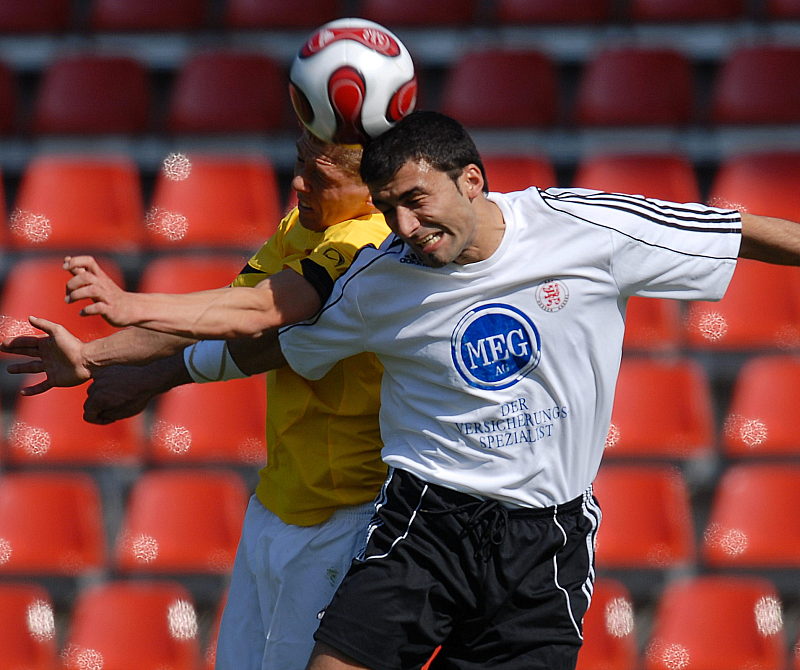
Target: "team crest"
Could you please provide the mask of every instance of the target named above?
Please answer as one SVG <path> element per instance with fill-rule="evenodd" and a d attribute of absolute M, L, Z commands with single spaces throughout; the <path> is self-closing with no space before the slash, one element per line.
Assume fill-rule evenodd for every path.
<path fill-rule="evenodd" d="M 549 279 L 540 283 L 537 287 L 535 292 L 535 296 L 537 303 L 542 310 L 549 312 L 555 312 L 561 310 L 567 303 L 569 299 L 569 292 L 565 283 L 559 280 Z"/>
<path fill-rule="evenodd" d="M 497 303 L 490 303 L 473 308 L 459 321 L 451 337 L 451 351 L 454 364 L 460 375 L 472 387 L 491 390 L 503 389 L 515 384 L 537 366 L 541 357 L 541 343 L 540 336 L 533 322 L 522 312 L 513 306 Z"/>

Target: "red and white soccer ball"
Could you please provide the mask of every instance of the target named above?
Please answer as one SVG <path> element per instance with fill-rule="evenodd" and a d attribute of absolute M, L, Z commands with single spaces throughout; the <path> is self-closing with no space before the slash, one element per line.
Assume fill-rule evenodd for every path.
<path fill-rule="evenodd" d="M 297 54 L 290 71 L 290 95 L 296 114 L 309 131 L 326 142 L 356 144 L 381 134 L 415 108 L 417 94 L 417 84 L 413 61 L 407 49 L 394 34 L 379 24 L 364 19 L 344 18 L 325 24 L 313 33 Z"/>

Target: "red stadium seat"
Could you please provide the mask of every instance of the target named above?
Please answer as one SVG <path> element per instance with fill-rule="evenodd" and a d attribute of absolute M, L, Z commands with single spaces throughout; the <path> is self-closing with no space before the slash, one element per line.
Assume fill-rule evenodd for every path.
<path fill-rule="evenodd" d="M 623 351 L 660 352 L 677 352 L 683 344 L 683 330 L 681 306 L 678 301 L 666 299 L 656 299 L 633 296 L 629 300 L 626 312 L 626 321 Z"/>
<path fill-rule="evenodd" d="M 86 341 L 111 334 L 115 329 L 98 316 L 80 317 L 79 312 L 85 301 L 71 305 L 64 302 L 65 284 L 70 275 L 62 269 L 62 257 L 43 256 L 23 259 L 11 265 L 0 299 L 0 334 L 3 338 L 18 335 L 42 334 L 31 326 L 27 320 L 29 315 L 39 316 L 65 325 L 73 334 Z M 101 260 L 101 264 L 112 278 L 121 283 L 122 279 L 121 272 L 116 265 L 106 260 Z"/>
<path fill-rule="evenodd" d="M 248 53 L 228 51 L 210 51 L 196 54 L 182 65 L 177 73 L 170 96 L 168 115 L 168 127 L 171 132 L 184 134 L 233 133 L 254 133 L 273 132 L 283 128 L 287 110 L 286 79 L 282 66 L 270 57 L 261 53 Z"/>
<path fill-rule="evenodd" d="M 41 585 L 30 583 L 2 583 L 0 587 L 0 649 L 2 649 L 2 667 L 30 670 L 54 670 L 58 667 L 56 626 L 53 605 L 49 594 Z"/>
<path fill-rule="evenodd" d="M 497 192 L 508 192 L 526 189 L 531 186 L 536 186 L 543 189 L 549 188 L 557 185 L 555 171 L 552 164 L 547 158 L 529 155 L 495 155 L 489 154 L 482 156 L 490 190 Z"/>
<path fill-rule="evenodd" d="M 623 358 L 618 379 L 610 430 L 606 445 L 606 458 L 634 457 L 653 457 L 683 459 L 707 456 L 712 452 L 715 439 L 711 389 L 707 375 L 699 363 L 687 358 L 671 361 L 646 358 Z"/>
<path fill-rule="evenodd" d="M 468 24 L 474 22 L 476 11 L 476 0 L 439 0 L 435 3 L 428 0 L 409 0 L 399 3 L 394 0 L 359 0 L 359 8 L 356 15 L 369 20 L 388 26 L 400 25 L 407 26 L 438 27 Z"/>
<path fill-rule="evenodd" d="M 75 576 L 98 571 L 105 567 L 105 542 L 100 494 L 96 485 L 86 473 L 50 473 L 16 472 L 0 476 L 0 575 Z"/>
<path fill-rule="evenodd" d="M 149 470 L 136 481 L 132 489 L 116 545 L 115 565 L 122 574 L 178 574 L 225 575 L 230 571 L 238 542 L 248 496 L 244 483 L 237 473 L 221 470 Z"/>
<path fill-rule="evenodd" d="M 726 57 L 720 66 L 712 90 L 711 121 L 718 124 L 794 124 L 800 121 L 800 83 L 796 75 L 800 65 L 800 48 L 775 45 L 740 47 Z"/>
<path fill-rule="evenodd" d="M 509 128 L 550 126 L 555 122 L 557 110 L 557 80 L 555 66 L 549 58 L 541 53 L 529 50 L 489 50 L 471 51 L 459 57 L 446 74 L 441 101 L 441 112 L 458 119 L 464 126 L 482 128 Z"/>
<path fill-rule="evenodd" d="M 700 350 L 723 351 L 781 349 L 785 350 L 797 348 L 800 344 L 800 268 L 770 265 L 748 260 L 739 260 L 725 297 L 719 302 L 693 302 L 688 305 L 686 328 L 686 342 L 689 347 Z"/>
<path fill-rule="evenodd" d="M 612 13 L 612 2 L 608 0 L 561 0 L 557 3 L 550 0 L 495 0 L 495 17 L 499 23 L 511 25 L 549 23 L 600 23 L 610 20 Z"/>
<path fill-rule="evenodd" d="M 82 409 L 86 396 L 86 386 L 55 390 L 39 395 L 18 400 L 8 435 L 7 463 L 19 466 L 43 465 L 136 466 L 142 462 L 143 450 L 143 430 L 141 417 L 136 417 L 104 426 L 86 423 L 82 418 Z"/>
<path fill-rule="evenodd" d="M 159 397 L 154 414 L 149 458 L 152 463 L 224 463 L 248 465 L 263 465 L 266 458 L 264 423 L 266 411 L 266 382 L 262 375 L 213 384 L 191 384 L 176 388 Z"/>
<path fill-rule="evenodd" d="M 3 0 L 0 4 L 0 33 L 48 33 L 65 31 L 70 25 L 72 3 L 68 0 Z"/>
<path fill-rule="evenodd" d="M 151 31 L 174 30 L 196 30 L 202 28 L 206 20 L 207 0 L 173 0 L 166 2 L 159 0 L 138 0 L 134 3 L 127 0 L 92 0 L 90 22 L 92 29 L 110 31 L 131 31 L 147 30 Z"/>
<path fill-rule="evenodd" d="M 182 585 L 168 581 L 124 581 L 118 580 L 87 587 L 79 594 L 72 613 L 69 632 L 62 655 L 65 670 L 85 670 L 89 668 L 101 668 L 105 670 L 158 670 L 164 668 L 175 670 L 197 670 L 200 660 L 197 616 L 191 595 Z"/>
<path fill-rule="evenodd" d="M 783 670 L 786 666 L 786 645 L 781 602 L 773 585 L 766 579 L 755 577 L 704 576 L 678 580 L 667 585 L 656 609 L 653 631 L 643 667 L 647 670 L 672 670 L 683 667 L 699 670 L 716 670 L 722 668 L 759 668 L 763 670 Z"/>
<path fill-rule="evenodd" d="M 227 27 L 237 29 L 257 29 L 314 28 L 342 16 L 342 2 L 338 0 L 296 0 L 289 2 L 282 0 L 226 0 L 224 7 L 224 22 Z"/>
<path fill-rule="evenodd" d="M 162 170 L 157 177 L 151 206 L 145 221 L 147 244 L 152 248 L 162 250 L 181 248 L 221 248 L 255 250 L 274 232 L 281 217 L 281 209 L 274 169 L 268 159 L 259 157 L 198 155 L 189 157 L 187 174 L 181 178 Z"/>
<path fill-rule="evenodd" d="M 731 20 L 741 18 L 745 10 L 745 4 L 743 0 L 705 0 L 698 2 L 691 0 L 632 0 L 629 11 L 630 16 L 634 21 L 649 22 L 665 22 L 710 21 Z"/>
<path fill-rule="evenodd" d="M 219 598 L 214 611 L 214 619 L 208 634 L 207 643 L 204 656 L 204 666 L 205 670 L 215 670 L 216 658 L 216 650 L 222 616 L 227 600 L 227 591 Z"/>
<path fill-rule="evenodd" d="M 800 519 L 786 511 L 795 509 L 800 502 L 800 468 L 795 464 L 770 464 L 742 463 L 728 468 L 723 474 L 714 495 L 708 525 L 704 534 L 703 555 L 705 562 L 713 568 L 729 567 L 742 568 L 800 568 Z"/>
<path fill-rule="evenodd" d="M 600 154 L 582 159 L 577 167 L 573 182 L 573 186 L 613 192 L 643 195 L 647 197 L 676 202 L 698 202 L 700 198 L 699 183 L 692 164 L 685 156 L 671 153 L 649 153 L 645 154 Z"/>
<path fill-rule="evenodd" d="M 45 155 L 34 159 L 26 166 L 16 199 L 10 222 L 10 243 L 17 250 L 42 249 L 54 249 L 76 253 L 104 251 L 120 253 L 137 251 L 142 242 L 142 223 L 144 215 L 140 178 L 137 166 L 131 159 L 123 156 L 79 156 Z"/>
<path fill-rule="evenodd" d="M 242 255 L 222 252 L 215 252 L 207 254 L 164 254 L 150 261 L 143 267 L 138 288 L 139 292 L 184 293 L 228 286 L 244 267 L 248 258 Z"/>
<path fill-rule="evenodd" d="M 148 72 L 143 64 L 132 58 L 91 54 L 62 57 L 45 68 L 34 102 L 32 130 L 39 134 L 132 134 L 144 132 L 149 128 L 151 93 Z"/>
<path fill-rule="evenodd" d="M 740 209 L 757 214 L 800 221 L 800 195 L 797 188 L 797 175 L 800 170 L 800 152 L 759 152 L 738 155 L 723 159 L 713 178 L 709 194 L 709 203 L 716 206 Z"/>
<path fill-rule="evenodd" d="M 579 653 L 576 670 L 635 670 L 637 666 L 637 658 L 635 622 L 632 600 L 629 592 L 622 582 L 608 578 L 598 578 L 595 583 L 590 607 L 585 617 L 583 626 L 584 642 Z"/>
<path fill-rule="evenodd" d="M 686 485 L 679 470 L 667 466 L 621 465 L 606 463 L 600 469 L 594 485 L 594 490 L 603 512 L 603 519 L 598 533 L 597 548 L 597 565 L 599 569 L 665 569 L 689 566 L 695 559 L 695 549 L 691 511 Z"/>
<path fill-rule="evenodd" d="M 795 414 L 800 393 L 800 359 L 794 356 L 782 355 L 766 355 L 749 358 L 742 366 L 737 376 L 722 438 L 722 446 L 727 456 L 754 458 L 765 456 L 800 456 L 800 437 L 798 433 Z"/>
<path fill-rule="evenodd" d="M 575 118 L 578 124 L 586 126 L 625 126 L 682 125 L 692 120 L 694 102 L 691 65 L 685 55 L 674 50 L 630 47 L 622 47 L 600 51 L 588 61 L 580 78 L 575 107 Z"/>

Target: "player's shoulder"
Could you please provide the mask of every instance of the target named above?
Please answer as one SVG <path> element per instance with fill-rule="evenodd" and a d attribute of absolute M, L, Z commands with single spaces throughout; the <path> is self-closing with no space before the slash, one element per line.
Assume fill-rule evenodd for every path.
<path fill-rule="evenodd" d="M 376 246 L 380 245 L 390 233 L 383 217 L 380 213 L 372 213 L 367 215 L 351 219 L 347 219 L 328 228 L 323 233 L 324 239 L 331 242 L 347 242 L 359 248 L 369 244 Z"/>

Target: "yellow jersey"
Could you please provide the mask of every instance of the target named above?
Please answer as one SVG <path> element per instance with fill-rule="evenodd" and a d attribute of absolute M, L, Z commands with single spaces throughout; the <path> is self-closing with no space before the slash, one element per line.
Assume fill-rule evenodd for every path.
<path fill-rule="evenodd" d="M 288 524 L 307 526 L 323 522 L 341 507 L 361 504 L 374 498 L 385 478 L 386 468 L 380 458 L 381 443 L 378 420 L 382 368 L 373 354 L 361 354 L 339 362 L 325 377 L 317 381 L 306 380 L 287 367 L 267 373 L 266 466 L 260 470 L 256 494 L 263 505 Z M 333 282 L 349 267 L 358 250 L 368 244 L 379 245 L 389 233 L 382 216 L 375 214 L 342 222 L 319 232 L 311 231 L 300 225 L 296 207 L 281 222 L 275 234 L 250 260 L 232 285 L 252 286 L 287 267 L 299 272 L 314 286 L 324 300 L 330 293 Z"/>

